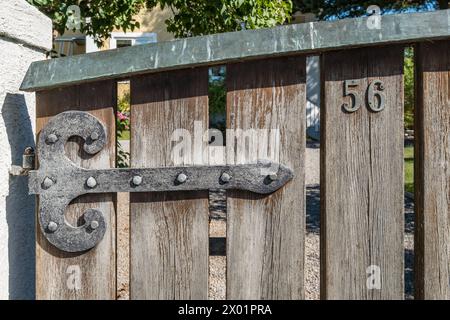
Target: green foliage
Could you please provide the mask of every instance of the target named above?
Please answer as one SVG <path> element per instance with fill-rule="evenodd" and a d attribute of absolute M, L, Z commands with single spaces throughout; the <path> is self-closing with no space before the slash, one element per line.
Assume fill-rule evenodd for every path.
<path fill-rule="evenodd" d="M 124 150 L 119 140 L 129 140 L 130 120 L 129 114 L 130 110 L 130 94 L 131 93 L 127 92 L 119 99 L 118 104 L 118 110 L 116 116 L 116 120 L 117 144 L 117 166 L 120 168 L 129 167 L 129 162 L 130 154 Z"/>
<path fill-rule="evenodd" d="M 117 142 L 117 167 L 121 168 L 125 168 L 129 167 L 129 161 L 130 155 L 129 153 L 124 151 L 122 146 L 120 142 L 118 140 Z"/>
<path fill-rule="evenodd" d="M 298 11 L 305 13 L 311 12 L 317 15 L 319 19 L 332 19 L 359 16 L 366 14 L 366 9 L 371 5 L 378 5 L 383 12 L 398 12 L 410 10 L 429 10 L 439 8 L 444 9 L 448 8 L 448 0 L 402 0 L 398 1 L 384 0 L 349 1 L 339 0 L 199 0 L 194 1 L 184 0 L 76 0 L 72 1 L 62 0 L 26 0 L 30 3 L 49 16 L 53 22 L 54 29 L 63 35 L 67 28 L 75 30 L 77 24 L 69 23 L 74 21 L 75 14 L 68 8 L 72 5 L 79 5 L 81 16 L 79 28 L 82 33 L 93 36 L 99 46 L 106 39 L 115 28 L 127 31 L 132 31 L 140 25 L 133 17 L 144 7 L 151 9 L 159 5 L 164 8 L 169 7 L 175 15 L 166 21 L 168 31 L 173 33 L 177 37 L 184 37 L 241 30 L 243 26 L 248 29 L 272 27 L 289 21 L 292 13 Z"/>
<path fill-rule="evenodd" d="M 292 2 L 279 0 L 200 0 L 196 1 L 180 0 L 146 0 L 147 8 L 154 8 L 159 4 L 163 8 L 168 7 L 172 9 L 174 16 L 166 21 L 168 31 L 173 33 L 177 37 L 186 37 L 241 30 L 244 25 L 246 29 L 254 29 L 268 27 L 272 27 L 284 23 L 289 20 L 292 12 Z"/>
<path fill-rule="evenodd" d="M 119 100 L 118 103 L 118 111 L 122 112 L 123 113 L 130 113 L 130 92 L 128 91 L 126 92 L 125 92 Z"/>
<path fill-rule="evenodd" d="M 209 106 L 210 128 L 215 128 L 221 131 L 225 140 L 226 120 L 226 97 L 225 74 L 225 67 L 219 67 L 222 71 L 221 76 L 214 76 L 210 77 L 209 84 Z"/>
<path fill-rule="evenodd" d="M 81 17 L 79 26 L 82 33 L 93 36 L 98 44 L 102 44 L 102 38 L 108 38 L 111 32 L 115 29 L 130 30 L 139 27 L 139 23 L 132 18 L 143 8 L 145 0 L 76 0 L 72 1 L 62 0 L 26 0 L 31 4 L 35 6 L 52 19 L 54 29 L 63 35 L 66 29 L 70 25 L 73 32 L 77 27 L 73 20 L 75 16 L 69 8 L 72 5 L 78 5 L 80 9 Z"/>
<path fill-rule="evenodd" d="M 412 193 L 414 192 L 414 151 L 413 147 L 405 147 L 404 152 L 404 176 L 405 190 Z"/>
<path fill-rule="evenodd" d="M 61 0 L 26 0 L 52 19 L 54 29 L 63 35 L 67 28 L 75 30 L 76 26 L 73 11 L 69 9 L 70 5 L 79 5 L 81 16 L 79 27 L 82 33 L 93 36 L 98 45 L 102 45 L 103 39 L 108 38 L 114 29 L 133 30 L 140 24 L 132 18 L 143 8 L 153 9 L 159 4 L 163 8 L 170 7 L 174 13 L 174 17 L 166 21 L 168 31 L 173 33 L 177 37 L 183 37 L 231 31 L 241 30 L 241 23 L 245 23 L 246 28 L 251 29 L 266 27 L 271 27 L 289 20 L 292 10 L 292 2 L 277 0 L 200 0 L 196 1 L 182 0 L 80 0 L 72 2 Z"/>
<path fill-rule="evenodd" d="M 116 130 L 119 138 L 122 138 L 122 133 L 126 131 L 129 131 L 130 127 L 130 116 L 129 118 L 130 110 L 130 92 L 125 92 L 120 98 L 117 105 L 117 110 L 118 108 L 116 119 Z"/>
<path fill-rule="evenodd" d="M 414 70 L 414 52 L 412 48 L 407 48 L 405 51 L 404 77 L 405 87 L 404 97 L 405 101 L 404 109 L 405 127 L 408 129 L 413 129 L 414 125 L 414 108 L 415 102 L 414 89 L 415 91 L 414 84 L 414 79 L 415 75 Z"/>
<path fill-rule="evenodd" d="M 303 13 L 314 13 L 320 20 L 333 19 L 338 19 L 362 16 L 367 14 L 367 9 L 369 6 L 376 5 L 381 9 L 381 13 L 392 12 L 418 11 L 438 9 L 448 9 L 448 0 L 364 0 L 360 1 L 348 0 L 293 0 L 294 12 L 299 11 Z"/>
<path fill-rule="evenodd" d="M 128 115 L 118 111 L 117 114 L 116 123 L 116 127 L 117 133 L 119 138 L 122 138 L 122 132 L 127 131 L 129 130 L 130 120 Z"/>

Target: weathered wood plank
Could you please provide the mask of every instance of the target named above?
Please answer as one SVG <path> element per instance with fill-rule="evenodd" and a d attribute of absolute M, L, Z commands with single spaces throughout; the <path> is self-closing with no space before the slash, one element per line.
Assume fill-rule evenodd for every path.
<path fill-rule="evenodd" d="M 392 46 L 368 49 L 359 49 L 324 54 L 322 58 L 322 96 L 323 106 L 321 113 L 321 297 L 325 299 L 403 299 L 404 284 L 403 239 L 404 228 L 403 203 L 403 48 L 399 46 Z M 375 80 L 384 81 L 385 109 L 380 112 L 374 112 L 369 110 L 366 96 L 368 85 Z M 360 83 L 357 88 L 349 88 L 358 93 L 363 103 L 360 109 L 353 113 L 343 111 L 343 102 L 351 103 L 350 97 L 343 97 L 344 80 L 357 79 Z M 381 287 L 377 290 L 377 267 L 380 272 Z M 374 266 L 372 270 L 367 269 Z"/>
<path fill-rule="evenodd" d="M 116 258 L 115 253 L 116 245 L 115 232 L 115 195 L 109 194 L 80 196 L 69 207 L 66 214 L 67 220 L 74 225 L 78 225 L 80 217 L 86 209 L 92 208 L 99 209 L 104 215 L 107 225 L 107 230 L 101 242 L 92 250 L 82 253 L 65 253 L 52 246 L 45 238 L 38 227 L 37 229 L 36 264 L 36 298 L 41 299 L 116 299 Z M 76 139 L 66 144 L 66 152 L 69 158 L 81 167 L 90 168 L 107 168 L 115 166 L 115 127 L 116 85 L 114 81 L 107 81 L 47 91 L 37 92 L 37 126 L 36 130 L 38 134 L 48 121 L 54 116 L 62 112 L 70 110 L 83 110 L 92 114 L 105 124 L 109 138 L 105 147 L 101 152 L 93 156 L 81 153 Z"/>
<path fill-rule="evenodd" d="M 425 43 L 418 46 L 416 58 L 417 72 L 417 102 L 416 106 L 415 183 L 416 228 L 415 241 L 415 299 L 450 299 L 449 277 L 450 273 L 450 148 L 450 41 L 445 41 L 431 43 Z"/>
<path fill-rule="evenodd" d="M 21 86 L 21 90 L 40 90 L 52 87 L 102 79 L 120 78 L 138 74 L 167 70 L 226 63 L 239 60 L 244 60 L 294 54 L 314 53 L 360 46 L 370 46 L 394 43 L 408 43 L 450 37 L 449 18 L 450 10 L 440 10 L 435 12 L 388 15 L 382 16 L 379 27 L 371 21 L 376 17 L 364 17 L 334 21 L 284 25 L 272 29 L 251 30 L 189 38 L 166 42 L 131 47 L 38 62 L 32 64 Z"/>
<path fill-rule="evenodd" d="M 255 160 L 268 153 L 270 159 L 278 161 L 290 167 L 295 175 L 294 179 L 281 189 L 266 197 L 247 192 L 227 191 L 227 299 L 302 299 L 304 295 L 304 249 L 305 213 L 304 154 L 305 150 L 306 56 L 289 58 L 281 58 L 227 65 L 227 129 L 272 129 L 279 130 L 279 143 L 265 139 L 261 141 L 250 140 L 247 149 L 239 138 L 235 146 L 231 143 L 233 139 L 227 136 L 226 154 L 228 163 L 242 163 Z M 256 132 L 257 136 L 261 137 L 263 132 Z M 249 152 L 250 159 L 245 154 Z M 274 150 L 273 157 L 270 150 Z"/>
<path fill-rule="evenodd" d="M 208 191 L 197 192 L 135 193 L 130 195 L 130 230 L 131 234 L 130 245 L 130 299 L 207 299 L 208 295 Z M 186 156 L 182 163 L 174 163 L 172 156 L 173 145 L 172 136 L 175 129 L 184 129 L 191 134 L 193 144 L 194 124 L 196 120 L 206 131 L 208 118 L 208 76 L 206 67 L 137 77 L 131 79 L 131 167 L 142 167 L 171 166 L 177 164 L 192 165 L 199 154 L 197 149 L 186 150 Z"/>

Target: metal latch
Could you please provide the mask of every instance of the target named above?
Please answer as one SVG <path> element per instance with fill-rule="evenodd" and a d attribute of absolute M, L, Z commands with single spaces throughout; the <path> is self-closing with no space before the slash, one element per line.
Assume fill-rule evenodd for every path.
<path fill-rule="evenodd" d="M 14 176 L 27 176 L 30 170 L 34 169 L 35 156 L 34 149 L 31 147 L 26 147 L 23 154 L 22 161 L 22 166 L 14 165 L 12 165 L 10 170 L 9 171 L 10 174 Z"/>
<path fill-rule="evenodd" d="M 102 213 L 96 209 L 89 209 L 84 214 L 85 225 L 78 227 L 73 227 L 66 222 L 64 217 L 66 208 L 72 200 L 81 195 L 95 193 L 130 192 L 185 191 L 193 190 L 224 189 L 245 190 L 261 194 L 269 194 L 279 189 L 294 177 L 289 168 L 270 161 L 259 161 L 254 164 L 210 166 L 195 166 L 152 168 L 110 169 L 92 170 L 79 167 L 66 157 L 64 147 L 69 138 L 76 136 L 83 139 L 83 150 L 92 155 L 97 153 L 105 146 L 107 139 L 105 127 L 98 119 L 88 113 L 80 111 L 68 111 L 55 116 L 41 132 L 37 146 L 38 157 L 40 165 L 38 170 L 29 170 L 29 193 L 40 195 L 39 221 L 41 230 L 50 243 L 65 252 L 78 252 L 88 250 L 100 242 L 106 230 L 106 223 Z M 266 173 L 272 168 L 277 168 L 277 172 L 270 174 Z"/>

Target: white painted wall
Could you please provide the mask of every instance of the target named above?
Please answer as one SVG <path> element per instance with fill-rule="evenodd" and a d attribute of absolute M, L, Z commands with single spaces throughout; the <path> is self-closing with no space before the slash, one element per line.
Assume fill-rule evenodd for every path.
<path fill-rule="evenodd" d="M 307 101 L 306 112 L 307 124 L 306 128 L 307 136 L 316 140 L 320 140 L 320 60 L 319 56 L 312 56 L 307 58 L 307 90 L 306 94 L 307 96 Z"/>
<path fill-rule="evenodd" d="M 22 92 L 18 89 L 31 62 L 45 59 L 45 51 L 51 49 L 52 43 L 52 21 L 24 0 L 0 0 L 0 299 L 33 299 L 35 295 L 35 243 L 34 226 L 35 214 L 34 210 L 35 204 L 34 196 L 28 196 L 27 179 L 23 177 L 11 177 L 8 172 L 12 164 L 20 165 L 23 151 L 26 146 L 34 146 L 35 104 L 34 94 Z"/>

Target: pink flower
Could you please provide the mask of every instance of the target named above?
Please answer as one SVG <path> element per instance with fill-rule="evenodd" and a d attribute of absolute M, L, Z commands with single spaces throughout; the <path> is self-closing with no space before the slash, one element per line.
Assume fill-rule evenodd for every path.
<path fill-rule="evenodd" d="M 117 112 L 117 115 L 120 121 L 124 121 L 127 120 L 127 116 L 120 112 Z"/>

